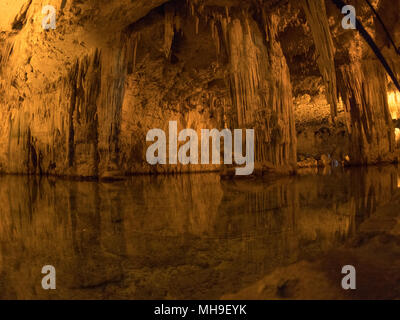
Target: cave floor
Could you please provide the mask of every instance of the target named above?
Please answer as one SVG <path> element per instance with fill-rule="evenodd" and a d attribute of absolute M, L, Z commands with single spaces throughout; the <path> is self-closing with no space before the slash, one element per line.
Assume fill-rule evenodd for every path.
<path fill-rule="evenodd" d="M 275 299 L 400 299 L 400 169 L 394 166 L 344 169 L 340 168 L 328 172 L 306 173 L 291 177 L 223 181 L 215 174 L 168 176 L 137 176 L 113 183 L 72 181 L 59 179 L 18 176 L 0 176 L 0 299 Z M 57 271 L 57 289 L 46 291 L 41 288 L 42 268 L 46 265 L 53 265 Z M 357 290 L 342 290 L 342 266 L 353 265 L 357 273 Z"/>

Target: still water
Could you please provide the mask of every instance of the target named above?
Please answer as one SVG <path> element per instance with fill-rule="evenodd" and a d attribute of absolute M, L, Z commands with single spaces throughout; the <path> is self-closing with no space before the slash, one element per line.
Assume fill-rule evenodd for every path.
<path fill-rule="evenodd" d="M 312 257 L 316 257 L 337 246 L 356 234 L 360 223 L 374 215 L 378 208 L 390 202 L 398 189 L 399 170 L 395 167 L 338 170 L 327 174 L 314 174 L 276 179 L 260 179 L 248 181 L 221 181 L 219 176 L 212 174 L 152 177 L 140 176 L 113 183 L 71 181 L 62 179 L 13 176 L 0 176 L 0 299 L 41 299 L 216 299 L 239 291 L 266 276 L 278 268 Z M 57 271 L 57 291 L 44 291 L 41 286 L 42 268 L 46 265 L 53 265 Z"/>

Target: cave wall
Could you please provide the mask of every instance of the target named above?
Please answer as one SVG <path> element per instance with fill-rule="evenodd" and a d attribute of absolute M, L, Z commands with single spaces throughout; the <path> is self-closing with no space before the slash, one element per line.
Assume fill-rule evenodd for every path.
<path fill-rule="evenodd" d="M 347 150 L 351 165 L 362 165 L 398 161 L 399 151 L 396 147 L 393 120 L 396 115 L 390 111 L 398 108 L 391 104 L 389 109 L 388 98 L 397 90 L 369 45 L 356 29 L 343 29 L 342 20 L 344 16 L 332 1 L 311 1 L 305 0 L 298 3 L 302 11 L 282 34 L 282 43 L 291 73 L 295 75 L 294 93 L 297 100 L 306 94 L 312 97 L 311 102 L 323 91 L 331 109 L 332 124 L 327 125 L 324 121 L 319 124 L 320 129 L 327 127 L 331 132 L 335 132 L 336 139 L 329 139 L 334 143 L 341 140 L 343 120 L 346 125 L 345 139 L 348 140 L 341 152 Z M 366 2 L 349 0 L 345 3 L 355 7 L 358 26 L 362 25 L 376 44 L 398 78 L 399 58 L 380 22 Z M 399 42 L 399 29 L 395 17 L 399 14 L 392 12 L 399 3 L 395 1 L 394 7 L 384 1 L 374 1 L 372 4 L 377 10 L 395 44 Z M 318 153 L 321 149 L 319 144 L 304 140 L 304 136 L 299 136 L 298 153 Z M 313 106 L 310 102 L 310 114 L 296 119 L 296 125 L 301 128 L 314 119 Z M 295 37 L 301 39 L 297 46 L 287 43 L 295 41 Z M 311 129 L 297 130 L 302 133 Z"/>
<path fill-rule="evenodd" d="M 330 106 L 333 131 L 342 134 L 341 121 L 337 124 L 339 99 L 343 101 L 346 133 L 351 145 L 349 152 L 353 164 L 367 164 L 393 160 L 395 156 L 394 130 L 387 101 L 387 91 L 393 90 L 382 68 L 355 30 L 341 29 L 342 14 L 328 1 L 290 1 L 286 3 L 247 0 L 167 1 L 75 1 L 55 0 L 48 2 L 57 8 L 57 26 L 55 30 L 44 31 L 41 26 L 43 1 L 39 0 L 1 2 L 3 12 L 0 27 L 0 171 L 12 173 L 50 174 L 85 177 L 118 177 L 125 174 L 218 170 L 218 165 L 188 165 L 149 166 L 144 158 L 149 143 L 145 143 L 147 130 L 159 128 L 168 133 L 168 121 L 178 121 L 178 130 L 190 128 L 200 133 L 200 129 L 255 129 L 255 148 L 256 170 L 286 173 L 295 170 L 297 158 L 296 122 L 304 125 L 304 119 L 295 119 L 293 99 L 306 92 L 314 96 L 324 93 Z M 359 17 L 377 41 L 397 74 L 398 58 L 378 34 L 379 28 L 364 5 L 349 1 L 356 6 Z M 391 16 L 387 26 L 397 40 L 399 34 L 396 20 Z M 382 15 L 389 15 L 387 7 L 380 4 Z"/>
<path fill-rule="evenodd" d="M 168 121 L 178 121 L 178 129 L 191 128 L 198 132 L 202 129 L 256 129 L 256 166 L 258 170 L 291 171 L 296 165 L 296 142 L 289 70 L 277 37 L 278 15 L 264 11 L 263 7 L 247 3 L 233 2 L 227 7 L 224 3 L 207 5 L 177 1 L 161 6 L 162 1 L 141 2 L 115 1 L 104 5 L 74 1 L 54 1 L 50 3 L 63 12 L 57 21 L 57 30 L 44 31 L 41 27 L 41 1 L 22 2 L 22 7 L 8 29 L 2 33 L 0 103 L 3 111 L 1 115 L 0 162 L 1 170 L 10 173 L 50 174 L 89 177 L 111 177 L 130 173 L 216 170 L 217 166 L 149 166 L 145 160 L 147 130 L 155 128 L 168 129 Z M 129 12 L 121 20 L 116 21 L 116 12 Z"/>
<path fill-rule="evenodd" d="M 161 5 L 164 1 L 70 1 L 50 1 L 28 0 L 30 1 L 2 2 L 2 8 L 7 14 L 2 17 L 0 41 L 1 45 L 0 58 L 0 103 L 1 107 L 0 170 L 10 173 L 50 174 L 91 177 L 99 175 L 100 162 L 104 168 L 113 167 L 114 150 L 118 148 L 115 137 L 118 132 L 119 121 L 117 109 L 122 104 L 124 71 L 123 60 L 119 38 L 122 30 L 132 22 L 141 18 L 154 8 Z M 55 30 L 42 30 L 42 7 L 47 4 L 53 5 L 57 11 L 57 26 Z"/>

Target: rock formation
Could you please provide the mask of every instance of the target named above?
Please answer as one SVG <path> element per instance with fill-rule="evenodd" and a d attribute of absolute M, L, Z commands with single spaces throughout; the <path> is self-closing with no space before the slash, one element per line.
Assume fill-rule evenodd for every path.
<path fill-rule="evenodd" d="M 66 176 L 115 178 L 127 174 L 217 170 L 219 166 L 150 166 L 145 160 L 147 131 L 154 128 L 167 129 L 168 121 L 178 121 L 179 129 L 190 128 L 198 132 L 202 129 L 255 129 L 255 156 L 257 171 L 290 172 L 297 168 L 297 129 L 308 119 L 296 119 L 293 98 L 306 94 L 315 97 L 323 93 L 330 108 L 330 126 L 349 141 L 348 153 L 353 164 L 368 164 L 395 160 L 395 133 L 387 97 L 394 85 L 389 82 L 382 66 L 355 30 L 343 30 L 341 26 L 342 13 L 329 1 L 177 0 L 133 0 L 94 1 L 54 0 L 45 3 L 40 0 L 1 1 L 0 15 L 0 170 L 9 173 L 47 174 Z M 398 58 L 388 46 L 381 28 L 366 4 L 356 4 L 358 18 L 365 24 L 398 76 Z M 380 1 L 374 1 L 378 12 L 388 18 L 387 28 L 394 38 L 398 37 L 399 26 L 391 10 Z M 46 3 L 56 8 L 56 29 L 44 30 L 42 8 Z"/>

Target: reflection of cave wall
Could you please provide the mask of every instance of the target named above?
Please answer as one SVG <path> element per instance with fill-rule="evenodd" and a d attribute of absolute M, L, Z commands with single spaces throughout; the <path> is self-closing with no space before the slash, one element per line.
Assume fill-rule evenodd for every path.
<path fill-rule="evenodd" d="M 391 201 L 392 195 L 397 186 L 397 172 L 394 168 L 373 169 L 353 171 L 338 176 L 289 178 L 270 183 L 239 181 L 233 183 L 221 182 L 217 175 L 185 175 L 178 178 L 167 177 L 163 178 L 144 177 L 125 182 L 109 184 L 86 183 L 69 181 L 38 180 L 24 177 L 4 177 L 0 182 L 0 201 L 9 204 L 0 211 L 0 263 L 1 284 L 0 297 L 5 298 L 180 298 L 218 298 L 227 293 L 238 291 L 279 266 L 286 265 L 338 245 L 342 240 L 353 234 L 360 222 L 374 213 L 377 207 Z M 41 269 L 44 264 L 53 264 L 57 270 L 57 291 L 44 292 L 40 287 Z"/>

